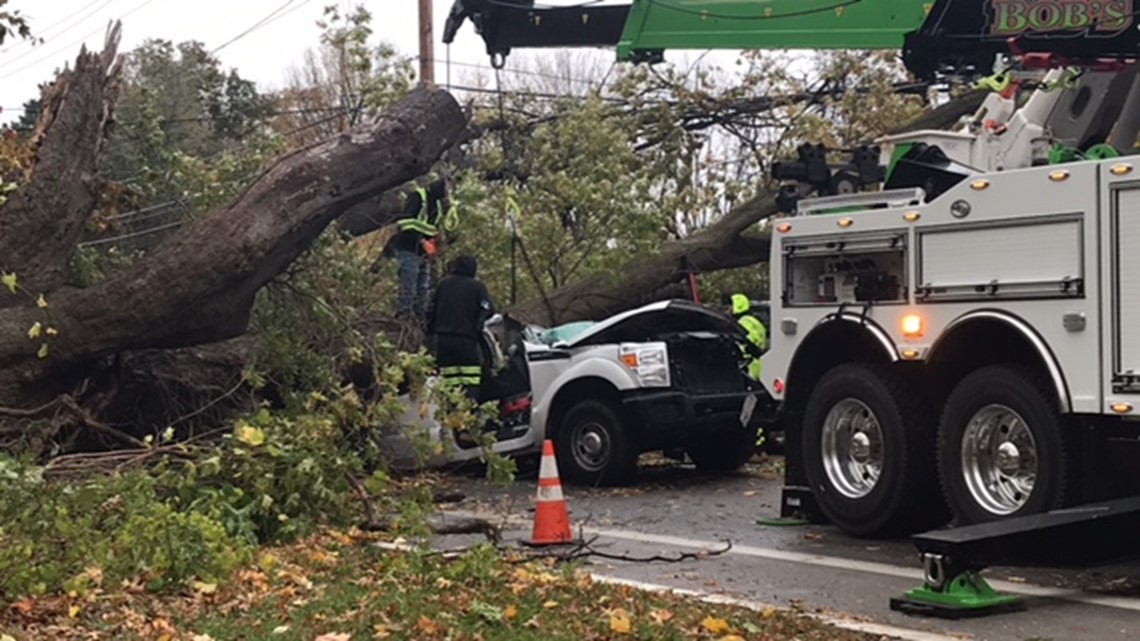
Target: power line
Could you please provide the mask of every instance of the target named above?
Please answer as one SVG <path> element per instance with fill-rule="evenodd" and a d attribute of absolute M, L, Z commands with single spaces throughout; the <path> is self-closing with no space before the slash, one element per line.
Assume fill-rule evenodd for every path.
<path fill-rule="evenodd" d="M 27 65 L 5 75 L 0 76 L 0 80 L 12 77 L 30 69 L 45 61 L 49 60 L 79 44 L 105 30 L 105 27 L 93 31 L 70 43 Z M 116 19 L 120 21 L 144 8 L 156 0 L 145 0 Z M 0 63 L 0 69 L 8 65 L 11 61 L 4 63 Z"/>
<path fill-rule="evenodd" d="M 603 83 L 602 82 L 587 79 L 568 76 L 562 76 L 551 73 L 519 69 L 504 68 L 500 71 L 514 74 L 561 81 L 576 84 L 580 84 L 592 87 Z M 496 70 L 489 65 L 483 65 L 475 63 L 467 63 L 434 59 L 430 62 L 448 64 L 455 66 L 494 72 Z"/>
<path fill-rule="evenodd" d="M 297 0 L 287 0 L 287 1 L 243 31 L 221 45 L 210 51 L 211 56 L 248 35 L 272 21 L 274 17 L 278 15 Z"/>
<path fill-rule="evenodd" d="M 54 39 L 71 30 L 78 26 L 89 17 L 116 0 L 93 0 L 78 10 L 42 29 L 37 29 L 37 39 L 43 41 L 54 28 L 60 25 L 76 19 L 78 17 L 74 24 L 60 32 L 49 37 Z M 17 47 L 21 42 L 7 47 L 0 49 L 0 53 L 5 53 Z M 83 12 L 100 1 L 103 3 L 91 11 L 85 14 Z M 36 49 L 32 40 L 33 48 L 25 53 L 15 57 L 17 59 L 33 52 Z"/>

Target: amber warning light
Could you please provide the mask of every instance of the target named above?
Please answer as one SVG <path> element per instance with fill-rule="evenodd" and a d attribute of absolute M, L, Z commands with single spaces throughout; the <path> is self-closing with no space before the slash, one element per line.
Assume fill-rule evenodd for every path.
<path fill-rule="evenodd" d="M 924 328 L 922 317 L 916 314 L 910 314 L 903 317 L 900 324 L 903 335 L 907 337 L 922 337 Z"/>

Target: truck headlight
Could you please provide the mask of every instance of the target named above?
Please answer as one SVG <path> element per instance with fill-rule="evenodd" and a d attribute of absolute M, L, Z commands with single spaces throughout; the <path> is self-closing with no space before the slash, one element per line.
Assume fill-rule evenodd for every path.
<path fill-rule="evenodd" d="M 623 345 L 620 349 L 620 359 L 635 375 L 642 387 L 670 387 L 670 377 L 667 350 L 664 345 L 647 346 L 637 345 Z"/>

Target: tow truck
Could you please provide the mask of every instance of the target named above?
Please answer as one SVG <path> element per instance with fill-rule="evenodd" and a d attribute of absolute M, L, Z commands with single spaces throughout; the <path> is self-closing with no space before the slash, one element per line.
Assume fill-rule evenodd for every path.
<path fill-rule="evenodd" d="M 828 150 L 805 144 L 796 159 L 773 167 L 787 215 L 772 222 L 770 350 L 763 356 L 763 386 L 776 402 L 786 436 L 786 469 L 781 512 L 828 520 L 853 537 L 912 535 L 925 567 L 925 585 L 890 603 L 896 610 L 952 617 L 978 615 L 1017 605 L 1015 598 L 993 592 L 978 572 L 986 566 L 1093 564 L 1140 552 L 1140 307 L 1140 157 L 1135 156 L 1140 119 L 1140 8 L 1131 0 L 644 0 L 618 5 L 536 6 L 532 0 L 456 0 L 443 37 L 449 43 L 465 19 L 474 22 L 496 67 L 518 47 L 613 46 L 620 61 L 658 63 L 666 49 L 898 49 L 908 70 L 918 78 L 946 82 L 977 80 L 990 91 L 981 108 L 955 131 L 921 131 L 883 138 L 856 150 L 845 164 L 830 165 Z"/>

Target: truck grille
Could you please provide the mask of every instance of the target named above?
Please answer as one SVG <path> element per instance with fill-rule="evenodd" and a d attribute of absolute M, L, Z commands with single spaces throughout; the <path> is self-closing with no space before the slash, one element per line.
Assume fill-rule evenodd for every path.
<path fill-rule="evenodd" d="M 684 336 L 671 339 L 669 343 L 672 377 L 676 388 L 693 393 L 725 393 L 745 390 L 745 379 L 740 369 L 741 353 L 738 345 L 732 340 L 722 337 L 704 337 Z"/>

